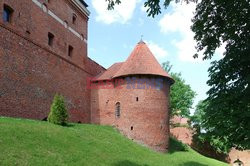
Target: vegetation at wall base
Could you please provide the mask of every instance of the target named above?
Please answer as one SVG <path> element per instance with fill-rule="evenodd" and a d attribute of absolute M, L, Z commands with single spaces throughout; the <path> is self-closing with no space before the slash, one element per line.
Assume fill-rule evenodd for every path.
<path fill-rule="evenodd" d="M 61 125 L 65 125 L 67 124 L 67 120 L 68 116 L 67 110 L 65 105 L 63 96 L 59 95 L 56 94 L 53 100 L 53 103 L 52 103 L 50 112 L 48 117 L 48 121 L 55 124 Z"/>
<path fill-rule="evenodd" d="M 0 166 L 19 165 L 34 165 L 38 166 L 51 165 L 72 165 L 95 166 L 164 166 L 168 165 L 175 166 L 226 166 L 227 164 L 201 155 L 189 148 L 187 151 L 183 150 L 182 145 L 177 141 L 173 143 L 173 139 L 169 140 L 171 145 L 176 144 L 180 146 L 170 146 L 168 155 L 155 152 L 143 146 L 137 144 L 118 133 L 115 129 L 109 126 L 103 126 L 87 124 L 70 124 L 66 126 L 54 125 L 48 122 L 31 120 L 0 117 Z"/>

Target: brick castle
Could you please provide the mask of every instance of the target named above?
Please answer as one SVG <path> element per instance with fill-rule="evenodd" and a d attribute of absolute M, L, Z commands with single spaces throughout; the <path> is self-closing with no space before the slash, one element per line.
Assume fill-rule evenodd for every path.
<path fill-rule="evenodd" d="M 138 43 L 126 61 L 121 63 L 116 63 L 106 70 L 87 56 L 88 31 L 88 19 L 89 13 L 87 4 L 82 0 L 0 0 L 0 13 L 1 17 L 0 22 L 0 116 L 18 117 L 31 119 L 46 120 L 49 112 L 51 103 L 53 98 L 56 93 L 63 95 L 65 99 L 70 117 L 70 122 L 89 123 L 114 126 L 130 139 L 162 152 L 167 151 L 168 147 L 169 127 L 169 90 L 174 81 L 161 67 L 145 43 L 141 41 Z"/>

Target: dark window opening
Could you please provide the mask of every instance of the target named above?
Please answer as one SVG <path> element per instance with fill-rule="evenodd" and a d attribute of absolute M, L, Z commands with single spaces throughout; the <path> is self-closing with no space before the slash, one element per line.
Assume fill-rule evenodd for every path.
<path fill-rule="evenodd" d="M 69 44 L 68 51 L 68 56 L 71 57 L 73 56 L 73 47 L 70 45 Z"/>
<path fill-rule="evenodd" d="M 26 30 L 26 32 L 29 36 L 31 34 L 29 30 Z"/>
<path fill-rule="evenodd" d="M 78 17 L 74 14 L 73 13 L 72 19 L 72 23 L 75 24 L 76 23 L 76 19 Z"/>
<path fill-rule="evenodd" d="M 48 35 L 48 44 L 49 46 L 53 46 L 54 39 L 54 35 L 53 34 L 49 32 Z"/>
<path fill-rule="evenodd" d="M 120 118 L 120 114 L 121 116 L 120 111 L 120 102 L 117 102 L 115 106 L 115 114 L 116 118 Z"/>
<path fill-rule="evenodd" d="M 4 5 L 3 16 L 3 21 L 6 22 L 11 22 L 11 20 L 14 10 L 10 7 L 6 5 Z"/>
<path fill-rule="evenodd" d="M 136 97 L 136 101 L 139 101 L 139 99 L 140 98 Z"/>
<path fill-rule="evenodd" d="M 131 126 L 131 132 L 133 130 L 133 126 Z"/>
<path fill-rule="evenodd" d="M 80 124 L 81 124 L 81 121 L 76 122 Z"/>
<path fill-rule="evenodd" d="M 85 35 L 81 34 L 81 40 L 84 40 L 84 36 Z"/>

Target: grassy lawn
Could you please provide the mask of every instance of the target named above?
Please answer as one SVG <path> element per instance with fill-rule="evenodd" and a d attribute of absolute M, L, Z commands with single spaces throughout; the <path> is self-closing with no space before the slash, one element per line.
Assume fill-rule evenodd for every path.
<path fill-rule="evenodd" d="M 130 166 L 226 166 L 227 164 L 205 157 L 190 149 L 186 152 L 178 150 L 182 145 L 171 139 L 171 148 L 169 154 L 161 154 L 139 145 L 124 137 L 111 127 L 85 124 L 71 124 L 67 127 L 63 127 L 40 121 L 9 118 L 0 117 L 0 165 L 8 166 L 13 165 L 34 165 L 38 166 L 57 165 L 61 166 L 66 165 L 93 166 Z"/>

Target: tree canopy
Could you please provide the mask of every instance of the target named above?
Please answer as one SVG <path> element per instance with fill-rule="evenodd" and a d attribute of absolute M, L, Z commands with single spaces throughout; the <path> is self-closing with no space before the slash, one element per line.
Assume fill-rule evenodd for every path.
<path fill-rule="evenodd" d="M 230 151 L 231 147 L 229 142 L 228 141 L 226 136 L 218 137 L 216 135 L 212 134 L 207 130 L 206 119 L 207 119 L 206 115 L 206 111 L 208 108 L 208 101 L 206 101 L 202 100 L 201 102 L 200 100 L 196 106 L 194 114 L 190 117 L 192 125 L 195 130 L 195 132 L 193 138 L 194 139 L 196 144 L 203 143 L 201 144 L 207 143 L 216 151 L 220 153 L 226 154 Z"/>
<path fill-rule="evenodd" d="M 193 21 L 192 29 L 195 34 L 195 39 L 197 42 L 197 51 L 203 51 L 203 59 L 209 59 L 214 55 L 215 51 L 222 43 L 226 43 L 226 50 L 222 59 L 212 62 L 211 66 L 208 71 L 210 78 L 207 83 L 210 87 L 210 89 L 207 93 L 209 97 L 205 100 L 209 103 L 204 113 L 206 118 L 204 123 L 207 131 L 212 135 L 216 136 L 218 139 L 222 139 L 226 138 L 227 142 L 232 146 L 239 148 L 250 148 L 250 86 L 249 88 L 250 79 L 250 0 L 244 0 L 239 1 L 235 0 L 229 0 L 225 1 L 213 0 L 208 1 L 204 0 L 197 4 L 196 11 Z"/>
<path fill-rule="evenodd" d="M 156 0 L 146 0 L 144 3 L 144 7 L 148 8 L 147 9 L 146 11 L 149 17 L 154 17 L 159 14 L 161 13 L 161 7 L 162 9 L 161 5 L 162 6 L 166 9 L 172 1 L 177 2 L 175 3 L 183 2 L 187 3 L 192 2 L 197 2 L 197 0 L 162 0 L 164 1 Z M 110 10 L 115 8 L 113 7 L 117 4 L 119 4 L 123 2 L 120 0 L 106 0 L 108 3 L 108 9 Z M 161 3 L 162 1 L 162 5 Z"/>
<path fill-rule="evenodd" d="M 170 93 L 170 102 L 171 112 L 171 116 L 178 115 L 184 117 L 189 117 L 190 115 L 190 109 L 191 109 L 193 104 L 193 100 L 196 94 L 195 93 L 191 88 L 190 85 L 186 84 L 184 79 L 182 78 L 181 73 L 178 73 L 170 72 L 172 68 L 172 65 L 167 61 L 162 64 L 163 69 L 168 72 L 175 81 L 175 83 L 171 86 Z"/>

